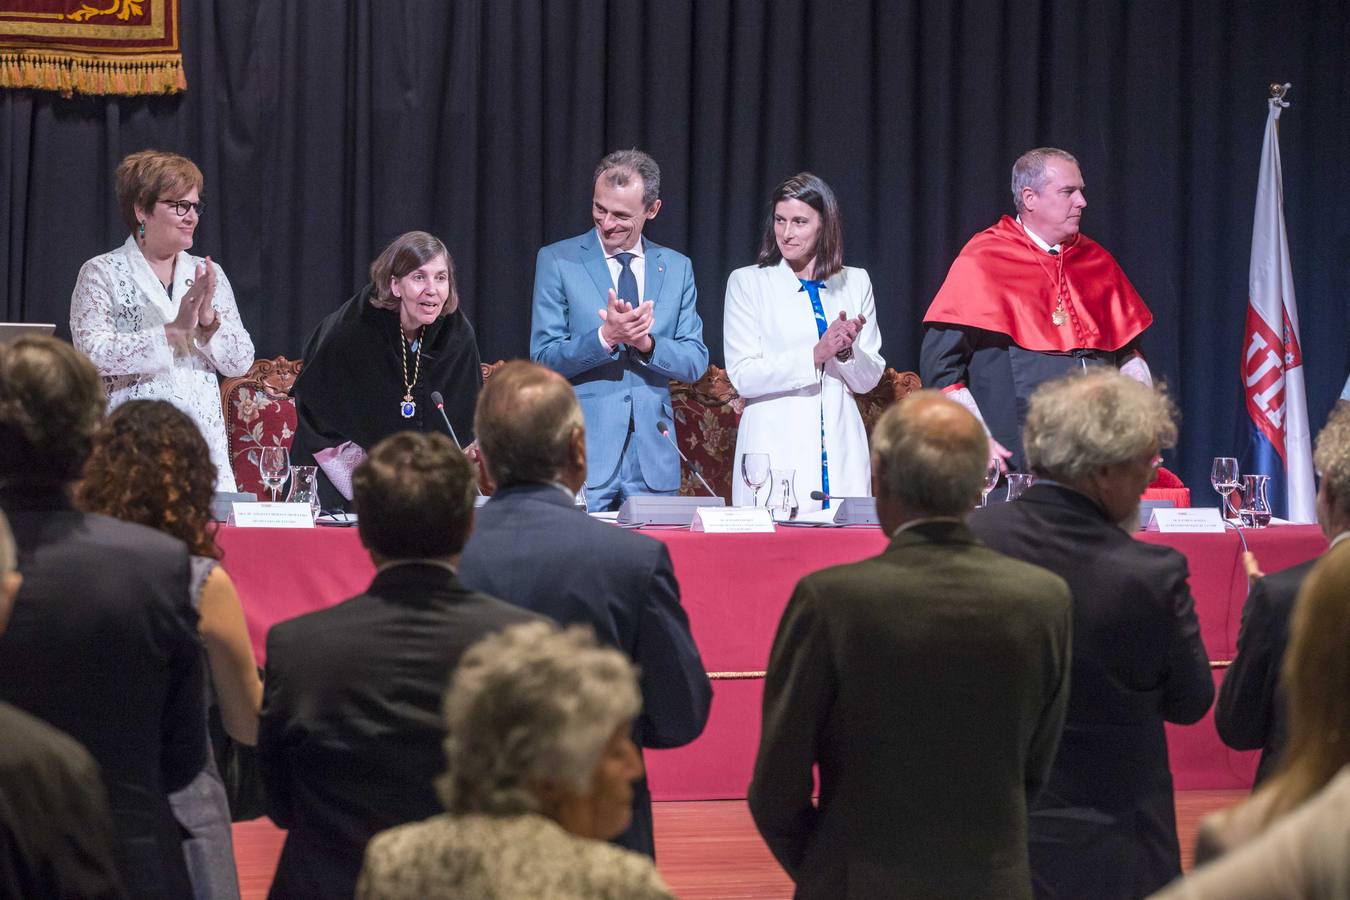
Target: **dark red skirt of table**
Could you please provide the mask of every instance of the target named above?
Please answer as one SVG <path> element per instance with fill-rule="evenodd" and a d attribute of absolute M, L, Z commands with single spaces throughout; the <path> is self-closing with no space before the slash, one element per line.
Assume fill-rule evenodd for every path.
<path fill-rule="evenodd" d="M 744 797 L 758 743 L 762 678 L 778 621 L 797 580 L 811 571 L 876 555 L 887 543 L 878 529 L 820 529 L 784 528 L 773 534 L 711 535 L 681 531 L 646 531 L 668 545 L 695 637 L 708 671 L 713 674 L 714 700 L 709 724 L 702 738 L 682 749 L 645 753 L 654 797 L 659 800 L 727 799 Z M 235 581 L 260 662 L 266 631 L 273 623 L 334 604 L 363 590 L 373 575 L 373 567 L 354 529 L 320 528 L 309 530 L 223 528 L 219 534 L 224 566 Z M 1188 557 L 1202 635 L 1218 681 L 1234 653 L 1246 590 L 1239 539 L 1232 534 L 1140 535 L 1141 540 L 1173 546 Z M 1250 785 L 1257 754 L 1230 751 L 1219 742 L 1209 715 L 1194 726 L 1168 728 L 1171 763 L 1177 789 L 1245 788 Z M 1315 526 L 1287 526 L 1248 532 L 1248 541 L 1266 571 L 1276 571 L 1322 553 L 1327 543 Z"/>

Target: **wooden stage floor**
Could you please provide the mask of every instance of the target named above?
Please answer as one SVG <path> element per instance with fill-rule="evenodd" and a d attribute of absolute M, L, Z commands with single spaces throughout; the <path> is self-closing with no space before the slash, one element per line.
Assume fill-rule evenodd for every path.
<path fill-rule="evenodd" d="M 792 885 L 758 836 L 744 801 L 703 801 L 654 803 L 655 834 L 660 856 L 659 867 L 675 893 L 685 900 L 751 900 L 779 900 L 791 897 Z M 265 819 L 235 825 L 234 834 L 243 900 L 264 900 L 285 835 Z M 1203 815 L 1241 800 L 1245 791 L 1186 791 L 1177 794 L 1177 813 L 1184 868 L 1190 870 L 1194 831 Z"/>

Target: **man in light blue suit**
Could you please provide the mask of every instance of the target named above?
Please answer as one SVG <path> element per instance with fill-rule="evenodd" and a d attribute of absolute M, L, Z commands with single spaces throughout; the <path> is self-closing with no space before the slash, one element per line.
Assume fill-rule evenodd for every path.
<path fill-rule="evenodd" d="M 584 414 L 587 437 L 587 507 L 593 511 L 614 508 L 627 497 L 640 494 L 674 494 L 679 486 L 679 459 L 675 448 L 658 430 L 659 421 L 673 426 L 668 380 L 693 382 L 703 375 L 708 363 L 691 264 L 686 256 L 642 238 L 643 226 L 659 212 L 660 170 L 652 158 L 639 150 L 609 153 L 596 167 L 592 214 L 596 229 L 543 248 L 538 252 L 532 311 L 531 358 L 565 376 L 574 386 Z"/>

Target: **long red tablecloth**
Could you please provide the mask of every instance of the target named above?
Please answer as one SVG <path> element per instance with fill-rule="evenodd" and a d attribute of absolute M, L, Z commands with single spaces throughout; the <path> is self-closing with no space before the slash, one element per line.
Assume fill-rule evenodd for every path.
<path fill-rule="evenodd" d="M 825 529 L 781 528 L 774 534 L 711 535 L 684 531 L 645 531 L 668 545 L 694 633 L 707 670 L 714 674 L 714 704 L 705 735 L 686 748 L 646 753 L 653 795 L 660 800 L 743 798 L 759 738 L 761 679 L 779 618 L 797 580 L 808 572 L 877 554 L 887 543 L 879 529 Z M 260 662 L 267 629 L 276 622 L 336 603 L 364 590 L 374 572 L 353 528 L 318 528 L 311 530 L 222 528 L 219 537 L 225 567 L 236 583 Z M 1238 537 L 1228 534 L 1140 535 L 1141 540 L 1172 546 L 1187 555 L 1203 638 L 1218 680 L 1235 650 L 1246 586 Z M 1227 750 L 1218 739 L 1210 715 L 1194 726 L 1168 728 L 1172 768 L 1178 789 L 1244 788 L 1250 785 L 1257 755 Z M 1322 553 L 1327 543 L 1315 526 L 1286 526 L 1247 532 L 1247 540 L 1266 571 L 1276 571 Z"/>

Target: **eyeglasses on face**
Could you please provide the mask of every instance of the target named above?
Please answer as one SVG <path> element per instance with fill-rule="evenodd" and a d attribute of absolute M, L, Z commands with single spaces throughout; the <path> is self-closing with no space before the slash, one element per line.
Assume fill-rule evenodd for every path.
<path fill-rule="evenodd" d="M 199 217 L 203 214 L 205 206 L 204 201 L 193 202 L 185 200 L 160 200 L 159 202 L 169 207 L 180 217 L 185 217 L 190 209 L 196 212 Z"/>

